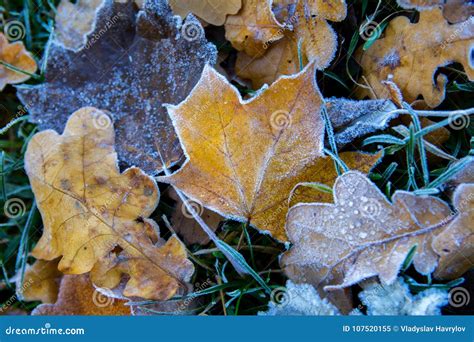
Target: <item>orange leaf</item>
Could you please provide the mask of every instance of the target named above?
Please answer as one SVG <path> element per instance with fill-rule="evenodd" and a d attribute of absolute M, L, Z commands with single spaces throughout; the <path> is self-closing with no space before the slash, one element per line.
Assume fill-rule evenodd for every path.
<path fill-rule="evenodd" d="M 224 0 L 226 1 L 218 0 L 195 0 L 191 1 L 187 0 L 169 0 L 169 3 L 174 12 L 184 18 L 191 12 L 208 23 L 218 26 L 223 25 L 228 14 L 236 14 L 242 6 L 242 0 Z"/>

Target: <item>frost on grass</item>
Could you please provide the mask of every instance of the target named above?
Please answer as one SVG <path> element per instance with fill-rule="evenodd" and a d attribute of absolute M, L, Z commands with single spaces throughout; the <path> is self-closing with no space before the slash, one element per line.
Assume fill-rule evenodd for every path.
<path fill-rule="evenodd" d="M 53 42 L 47 63 L 46 82 L 41 85 L 19 89 L 19 97 L 30 110 L 32 121 L 38 124 L 41 129 L 51 128 L 61 132 L 69 115 L 79 108 L 93 106 L 111 113 L 116 131 L 116 143 L 119 160 L 126 165 L 137 165 L 151 174 L 162 169 L 158 149 L 167 163 L 171 165 L 181 157 L 182 151 L 163 103 L 177 104 L 185 98 L 197 82 L 205 63 L 215 63 L 216 48 L 206 41 L 202 27 L 196 17 L 190 16 L 183 22 L 173 14 L 164 0 L 148 0 L 141 11 L 131 2 L 124 4 L 107 0 L 99 11 L 94 31 L 89 35 L 86 45 L 77 52 L 70 51 Z M 107 120 L 95 123 L 99 126 L 108 126 Z"/>
<path fill-rule="evenodd" d="M 334 204 L 319 203 L 299 204 L 291 208 L 288 214 L 286 230 L 293 247 L 281 258 L 281 264 L 289 278 L 297 282 L 311 283 L 316 287 L 331 290 L 340 289 L 377 275 L 383 284 L 393 283 L 405 258 L 413 246 L 417 245 L 417 252 L 414 257 L 414 266 L 419 273 L 426 274 L 433 272 L 438 263 L 438 256 L 433 249 L 432 244 L 433 237 L 443 230 L 452 217 L 448 205 L 435 197 L 414 195 L 403 191 L 397 191 L 392 198 L 393 203 L 389 202 L 384 195 L 368 178 L 357 172 L 349 172 L 338 178 L 334 186 Z"/>
<path fill-rule="evenodd" d="M 313 286 L 306 284 L 296 284 L 289 280 L 288 279 L 286 286 L 278 296 L 278 291 L 273 292 L 277 295 L 268 305 L 268 311 L 264 312 L 259 312 L 258 315 L 267 316 L 278 316 L 282 315 L 287 316 L 309 315 L 313 316 L 328 315 L 339 315 L 339 310 L 326 299 L 321 299 L 321 298 Z"/>
<path fill-rule="evenodd" d="M 399 279 L 390 285 L 373 284 L 359 294 L 360 301 L 367 307 L 367 315 L 407 315 L 411 316 L 416 315 L 439 315 L 441 307 L 447 304 L 448 300 L 448 292 L 437 289 L 430 289 L 422 292 L 417 295 L 412 295 L 409 290 L 408 286 L 404 282 L 402 278 Z"/>
<path fill-rule="evenodd" d="M 333 98 L 326 99 L 328 116 L 336 132 L 335 137 L 338 145 L 345 145 L 360 137 L 378 130 L 381 130 L 386 128 L 390 120 L 394 118 L 392 111 L 396 109 L 395 105 L 390 100 L 368 100 L 358 101 L 341 98 Z"/>

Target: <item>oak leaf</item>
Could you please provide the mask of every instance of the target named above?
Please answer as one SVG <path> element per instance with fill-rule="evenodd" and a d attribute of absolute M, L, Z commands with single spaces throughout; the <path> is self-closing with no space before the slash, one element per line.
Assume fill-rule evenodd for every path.
<path fill-rule="evenodd" d="M 57 13 L 55 19 L 55 39 L 66 48 L 73 50 L 78 50 L 87 44 L 87 35 L 93 31 L 95 21 L 98 8 L 99 8 L 105 0 L 81 0 L 74 4 L 68 0 L 61 0 L 57 8 Z"/>
<path fill-rule="evenodd" d="M 474 3 L 469 0 L 397 0 L 397 3 L 403 8 L 408 9 L 412 9 L 414 8 L 420 11 L 431 9 L 434 7 L 442 7 L 444 17 L 451 23 L 456 23 L 464 21 L 474 14 Z"/>
<path fill-rule="evenodd" d="M 462 64 L 469 80 L 474 80 L 474 63 L 473 59 L 474 39 L 474 20 L 468 20 L 458 24 L 450 25 L 443 17 L 440 8 L 421 12 L 418 23 L 411 23 L 407 17 L 401 16 L 395 18 L 387 26 L 384 37 L 377 40 L 364 52 L 362 48 L 358 50 L 357 58 L 363 69 L 363 77 L 371 89 L 361 89 L 358 95 L 362 97 L 369 96 L 375 98 L 390 98 L 386 88 L 382 83 L 390 75 L 394 75 L 392 80 L 401 89 L 405 102 L 414 102 L 421 94 L 429 107 L 436 107 L 444 100 L 447 77 L 442 74 L 435 75 L 438 68 L 454 62 Z"/>
<path fill-rule="evenodd" d="M 16 277 L 17 282 L 16 291 L 18 298 L 27 301 L 40 301 L 43 303 L 54 303 L 57 299 L 59 284 L 62 274 L 58 269 L 58 260 L 44 261 L 46 260 L 37 260 L 31 265 L 27 266 L 23 276 L 17 275 Z"/>
<path fill-rule="evenodd" d="M 390 204 L 382 192 L 367 178 L 358 172 L 352 171 L 339 177 L 334 186 L 334 204 L 320 203 L 304 203 L 296 205 L 289 210 L 286 229 L 293 246 L 281 259 L 281 264 L 292 281 L 312 283 L 314 287 L 334 290 L 346 287 L 377 275 L 383 284 L 390 284 L 394 282 L 401 266 L 412 247 L 417 244 L 417 251 L 413 260 L 414 266 L 421 274 L 430 274 L 437 266 L 438 256 L 432 248 L 433 238 L 442 231 L 451 218 L 451 213 L 447 204 L 435 197 L 418 196 L 402 191 L 396 191 Z"/>
<path fill-rule="evenodd" d="M 157 147 L 169 167 L 183 156 L 178 141 L 163 103 L 178 103 L 186 97 L 198 80 L 205 63 L 215 63 L 216 48 L 206 41 L 199 21 L 191 15 L 183 23 L 174 15 L 164 0 L 147 0 L 142 11 L 131 1 L 125 4 L 115 3 L 111 0 L 106 0 L 99 11 L 95 29 L 89 36 L 84 48 L 76 52 L 68 50 L 57 44 L 52 44 L 47 63 L 46 83 L 17 91 L 23 103 L 28 105 L 31 120 L 39 125 L 40 129 L 54 129 L 62 132 L 70 112 L 86 106 L 91 106 L 112 112 L 117 135 L 117 150 L 120 161 L 127 166 L 135 165 L 150 173 L 156 173 L 162 168 Z M 100 121 L 99 125 L 109 124 Z"/>
<path fill-rule="evenodd" d="M 130 168 L 120 175 L 117 165 L 117 157 L 114 151 L 114 134 L 112 125 L 103 128 L 95 124 L 106 114 L 93 108 L 83 108 L 71 116 L 62 135 L 50 130 L 37 133 L 30 141 L 25 156 L 25 166 L 44 224 L 43 234 L 31 254 L 38 259 L 51 260 L 61 257 L 58 267 L 61 272 L 68 274 L 82 274 L 93 270 L 92 280 L 100 286 L 106 282 L 108 289 L 118 286 L 122 272 L 130 277 L 124 290 L 124 295 L 161 300 L 165 300 L 182 291 L 193 272 L 193 264 L 187 260 L 184 247 L 174 236 L 165 243 L 157 236 L 157 224 L 148 217 L 156 207 L 159 196 L 158 188 L 154 180 L 135 167 Z"/>
<path fill-rule="evenodd" d="M 66 275 L 62 278 L 58 298 L 55 304 L 42 304 L 33 310 L 32 315 L 93 315 L 95 316 L 100 315 L 115 316 L 130 315 L 131 311 L 130 307 L 125 305 L 126 301 L 110 297 L 103 293 L 106 289 L 101 290 L 94 288 L 88 275 Z"/>
<path fill-rule="evenodd" d="M 322 99 L 314 79 L 315 67 L 313 63 L 295 76 L 282 78 L 250 100 L 243 101 L 236 89 L 229 84 L 227 80 L 210 67 L 205 68 L 202 77 L 188 98 L 178 106 L 168 106 L 169 112 L 188 159 L 180 170 L 168 177 L 159 177 L 158 180 L 171 184 L 183 191 L 188 197 L 219 213 L 223 216 L 251 222 L 258 229 L 270 232 L 276 239 L 286 241 L 284 223 L 288 207 L 288 198 L 293 187 L 299 183 L 319 179 L 330 183 L 334 180 L 330 171 L 325 168 L 329 165 L 332 170 L 334 166 L 323 153 L 324 125 L 320 112 Z M 360 159 L 359 167 L 373 165 L 378 156 Z"/>
<path fill-rule="evenodd" d="M 32 74 L 38 69 L 35 61 L 31 54 L 26 49 L 22 42 L 15 42 L 10 44 L 4 34 L 0 32 L 0 60 L 13 66 L 14 67 Z M 2 65 L 0 65 L 0 92 L 4 89 L 7 84 L 16 84 L 21 83 L 29 79 L 29 75 L 9 69 Z"/>
<path fill-rule="evenodd" d="M 208 23 L 218 26 L 223 25 L 228 14 L 236 14 L 242 6 L 242 0 L 228 0 L 224 1 L 218 0 L 197 0 L 193 1 L 183 0 L 170 0 L 169 3 L 174 12 L 184 18 L 190 13 L 194 14 Z"/>
<path fill-rule="evenodd" d="M 252 54 L 247 51 L 239 53 L 236 63 L 236 72 L 240 77 L 252 80 L 253 85 L 256 89 L 266 83 L 270 84 L 280 76 L 294 74 L 301 70 L 300 62 L 304 65 L 309 62 L 314 62 L 319 69 L 325 69 L 333 59 L 337 48 L 337 35 L 327 21 L 342 21 L 346 16 L 347 10 L 345 1 L 337 0 L 324 1 L 316 0 L 297 0 L 293 1 L 283 0 L 274 1 L 275 11 L 283 11 L 286 15 L 285 22 L 275 34 L 262 45 L 266 51 L 260 50 L 259 54 Z M 298 55 L 302 57 L 301 62 Z M 282 16 L 277 13 L 278 17 Z"/>
<path fill-rule="evenodd" d="M 453 198 L 453 203 L 458 215 L 455 220 L 450 223 L 448 227 L 435 238 L 433 242 L 433 247 L 436 253 L 440 255 L 439 265 L 434 275 L 439 278 L 452 279 L 459 277 L 474 266 L 474 229 L 473 225 L 474 219 L 474 184 L 461 184 L 454 193 Z"/>

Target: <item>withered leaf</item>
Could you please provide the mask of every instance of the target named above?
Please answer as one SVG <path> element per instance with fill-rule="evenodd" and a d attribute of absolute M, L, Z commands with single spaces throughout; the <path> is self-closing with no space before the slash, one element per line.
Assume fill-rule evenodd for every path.
<path fill-rule="evenodd" d="M 126 301 L 109 297 L 105 294 L 94 288 L 88 274 L 82 275 L 65 275 L 61 281 L 58 299 L 55 304 L 43 304 L 38 306 L 32 313 L 32 315 L 96 315 L 119 316 L 131 314 L 130 307 L 124 305 Z"/>
<path fill-rule="evenodd" d="M 352 171 L 339 177 L 334 186 L 334 204 L 320 203 L 303 203 L 292 207 L 288 213 L 286 230 L 293 246 L 281 259 L 281 264 L 288 276 L 294 281 L 311 283 L 316 287 L 334 290 L 349 286 L 371 277 L 378 276 L 382 283 L 389 284 L 394 282 L 401 266 L 412 247 L 417 244 L 417 251 L 414 257 L 414 265 L 418 272 L 425 274 L 432 273 L 437 265 L 438 257 L 432 247 L 432 239 L 442 231 L 450 219 L 450 210 L 447 204 L 435 197 L 418 196 L 402 191 L 396 191 L 392 199 L 393 203 L 388 202 L 384 195 L 370 180 L 360 173 Z"/>
<path fill-rule="evenodd" d="M 252 80 L 253 85 L 256 89 L 266 83 L 270 84 L 282 75 L 296 74 L 302 67 L 298 58 L 300 50 L 303 65 L 309 62 L 314 62 L 319 69 L 325 69 L 333 59 L 337 48 L 337 38 L 336 34 L 327 21 L 342 21 L 346 16 L 347 9 L 345 1 L 337 0 L 324 1 L 316 0 L 297 0 L 293 1 L 283 0 L 274 0 L 275 11 L 280 10 L 286 14 L 285 23 L 275 34 L 263 43 L 264 50 L 257 54 L 252 54 L 247 51 L 238 54 L 236 65 L 236 72 L 240 77 Z"/>
<path fill-rule="evenodd" d="M 15 276 L 17 281 L 16 291 L 18 298 L 27 301 L 40 301 L 43 303 L 54 303 L 57 299 L 59 284 L 62 275 L 58 268 L 58 260 L 44 261 L 46 260 L 36 260 L 31 266 L 27 266 L 22 279 L 20 275 Z"/>
<path fill-rule="evenodd" d="M 324 169 L 329 165 L 332 170 L 334 166 L 323 153 L 324 125 L 320 112 L 322 99 L 314 79 L 315 65 L 311 64 L 295 76 L 282 78 L 250 100 L 243 101 L 236 89 L 229 84 L 227 80 L 210 67 L 205 68 L 201 79 L 189 97 L 178 106 L 169 106 L 168 109 L 188 159 L 182 168 L 168 177 L 159 177 L 160 181 L 172 184 L 184 192 L 187 196 L 224 216 L 250 222 L 259 229 L 270 232 L 276 239 L 286 241 L 284 223 L 288 207 L 288 197 L 294 186 L 302 182 L 323 179 L 326 184 L 333 181 L 331 171 Z M 373 165 L 378 156 L 371 156 L 367 158 L 361 158 L 358 166 Z"/>
<path fill-rule="evenodd" d="M 117 133 L 117 149 L 119 160 L 129 166 L 137 165 L 149 173 L 156 173 L 162 168 L 157 147 L 169 167 L 183 155 L 163 103 L 178 103 L 185 98 L 197 81 L 205 64 L 215 62 L 216 48 L 206 41 L 200 24 L 196 18 L 190 16 L 181 24 L 164 0 L 150 0 L 145 3 L 144 10 L 139 11 L 133 2 L 122 4 L 107 0 L 99 12 L 95 29 L 88 37 L 88 41 L 84 48 L 77 52 L 67 50 L 57 44 L 52 44 L 47 65 L 46 83 L 18 91 L 23 104 L 28 104 L 32 121 L 38 123 L 41 129 L 53 128 L 58 131 L 62 130 L 70 113 L 85 106 L 92 106 L 112 113 Z M 106 121 L 98 125 L 108 125 Z"/>
<path fill-rule="evenodd" d="M 193 272 L 193 265 L 186 257 L 184 246 L 173 236 L 165 243 L 157 236 L 157 224 L 148 217 L 156 207 L 159 195 L 158 188 L 154 180 L 135 167 L 129 168 L 121 175 L 117 167 L 117 157 L 114 151 L 114 134 L 112 125 L 100 127 L 95 124 L 107 115 L 93 108 L 84 108 L 71 115 L 62 136 L 51 130 L 38 133 L 30 140 L 25 156 L 25 166 L 44 224 L 43 234 L 31 254 L 38 259 L 51 260 L 61 257 L 58 267 L 64 274 L 82 274 L 93 270 L 92 280 L 98 285 L 113 288 L 118 285 L 122 273 L 128 274 L 129 278 L 123 295 L 165 300 L 182 291 Z"/>
<path fill-rule="evenodd" d="M 450 25 L 443 17 L 440 8 L 430 10 L 422 11 L 418 23 L 413 23 L 405 16 L 396 17 L 387 26 L 384 37 L 377 40 L 365 51 L 361 48 L 358 52 L 357 57 L 363 69 L 364 78 L 371 89 L 360 89 L 358 96 L 363 97 L 368 96 L 374 98 L 389 98 L 390 96 L 386 87 L 382 83 L 389 75 L 393 75 L 393 81 L 402 92 L 404 99 L 409 103 L 415 101 L 421 94 L 429 107 L 436 107 L 444 100 L 447 77 L 441 73 L 434 78 L 435 73 L 439 67 L 455 62 L 462 64 L 469 80 L 474 80 L 474 20 L 468 20 L 458 24 Z"/>
<path fill-rule="evenodd" d="M 26 72 L 33 73 L 38 69 L 35 61 L 31 54 L 26 49 L 22 42 L 15 42 L 10 44 L 4 34 L 0 32 L 0 60 Z M 19 72 L 11 70 L 0 64 L 0 92 L 4 89 L 7 84 L 16 84 L 21 83 L 29 79 L 29 75 Z"/>
<path fill-rule="evenodd" d="M 227 14 L 236 14 L 242 6 L 242 0 L 196 0 L 192 1 L 186 0 L 169 0 L 169 3 L 174 12 L 184 18 L 190 13 L 194 14 L 208 23 L 219 26 L 224 24 Z"/>
<path fill-rule="evenodd" d="M 402 7 L 406 9 L 410 9 L 415 8 L 420 11 L 440 6 L 443 8 L 443 14 L 446 19 L 451 23 L 456 23 L 464 21 L 474 14 L 474 3 L 470 0 L 397 0 L 398 4 Z"/>
<path fill-rule="evenodd" d="M 73 50 L 78 50 L 87 44 L 87 35 L 91 33 L 93 29 L 97 11 L 104 1 L 105 0 L 79 0 L 75 4 L 68 0 L 61 0 L 61 1 L 57 8 L 57 13 L 55 19 L 55 39 L 66 48 Z"/>
<path fill-rule="evenodd" d="M 439 265 L 434 275 L 439 278 L 452 279 L 459 277 L 474 266 L 474 229 L 473 225 L 474 219 L 474 184 L 461 184 L 456 190 L 453 196 L 453 203 L 458 215 L 455 220 L 450 223 L 448 227 L 435 238 L 433 242 L 433 247 L 436 253 L 440 255 Z"/>

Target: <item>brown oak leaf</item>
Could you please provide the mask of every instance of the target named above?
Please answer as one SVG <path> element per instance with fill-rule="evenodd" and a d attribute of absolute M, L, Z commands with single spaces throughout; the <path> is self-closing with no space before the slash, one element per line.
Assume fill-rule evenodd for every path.
<path fill-rule="evenodd" d="M 397 0 L 397 3 L 402 7 L 406 9 L 411 9 L 415 8 L 420 11 L 440 6 L 443 8 L 443 14 L 446 19 L 451 23 L 456 23 L 464 21 L 474 14 L 474 3 L 470 0 Z"/>
<path fill-rule="evenodd" d="M 106 296 L 107 289 L 95 289 L 92 284 L 88 274 L 82 275 L 66 275 L 62 278 L 57 301 L 53 304 L 42 304 L 33 310 L 32 315 L 88 315 L 92 315 L 96 316 L 100 315 L 115 316 L 130 315 L 131 311 L 130 307 L 125 305 L 126 301 Z"/>
<path fill-rule="evenodd" d="M 422 11 L 418 23 L 413 23 L 405 16 L 396 17 L 387 26 L 384 37 L 377 40 L 365 52 L 361 47 L 356 55 L 363 70 L 363 79 L 359 82 L 366 83 L 371 89 L 360 88 L 359 97 L 386 98 L 391 97 L 387 89 L 382 82 L 387 79 L 389 75 L 393 75 L 392 81 L 399 87 L 406 102 L 413 103 L 421 94 L 429 107 L 436 107 L 444 100 L 447 77 L 442 74 L 435 75 L 438 68 L 454 62 L 462 64 L 469 80 L 474 80 L 474 43 L 474 20 L 468 20 L 458 24 L 450 25 L 443 17 L 440 8 Z"/>
<path fill-rule="evenodd" d="M 187 196 L 224 216 L 250 222 L 259 229 L 270 232 L 275 239 L 287 241 L 284 226 L 290 192 L 298 183 L 316 180 L 329 184 L 335 179 L 326 166 L 335 167 L 323 153 L 324 123 L 320 113 L 322 99 L 315 81 L 315 64 L 310 64 L 300 73 L 294 76 L 282 78 L 250 100 L 244 101 L 234 87 L 223 77 L 210 67 L 205 68 L 201 79 L 188 98 L 178 106 L 168 106 L 169 113 L 188 158 L 183 167 L 169 177 L 158 177 L 159 181 L 171 184 L 183 191 Z M 367 156 L 355 163 L 359 169 L 374 164 L 378 156 Z"/>
<path fill-rule="evenodd" d="M 337 48 L 337 35 L 327 21 L 342 21 L 346 16 L 347 10 L 345 1 L 337 0 L 324 1 L 320 0 L 275 0 L 274 4 L 276 16 L 281 16 L 277 11 L 285 12 L 285 23 L 270 38 L 266 37 L 259 54 L 253 54 L 246 51 L 239 53 L 236 63 L 236 72 L 240 77 L 251 80 L 255 88 L 260 88 L 264 83 L 270 84 L 282 75 L 288 75 L 296 73 L 302 69 L 298 52 L 301 51 L 301 61 L 303 65 L 309 62 L 314 62 L 319 69 L 325 69 L 333 59 Z"/>
<path fill-rule="evenodd" d="M 438 256 L 432 248 L 433 238 L 442 231 L 452 218 L 449 206 L 435 197 L 418 196 L 402 191 L 397 191 L 389 203 L 382 192 L 367 178 L 359 172 L 351 171 L 339 177 L 334 186 L 334 204 L 322 203 L 302 203 L 291 208 L 287 217 L 287 233 L 294 246 L 281 258 L 281 264 L 289 278 L 297 282 L 307 282 L 316 287 L 334 290 L 344 288 L 368 278 L 378 276 L 382 283 L 387 284 L 394 282 L 401 266 L 412 247 L 417 244 L 417 251 L 413 260 L 415 268 L 422 274 L 430 274 L 437 266 Z"/>
<path fill-rule="evenodd" d="M 46 80 L 43 84 L 18 90 L 20 99 L 29 108 L 31 120 L 39 125 L 40 129 L 52 129 L 62 131 L 70 113 L 82 107 L 92 106 L 112 113 L 117 135 L 116 147 L 120 161 L 127 166 L 135 165 L 150 173 L 157 173 L 162 168 L 159 151 L 169 167 L 182 157 L 182 151 L 163 103 L 178 103 L 186 97 L 198 80 L 205 63 L 215 63 L 216 53 L 215 45 L 206 42 L 202 27 L 196 17 L 190 16 L 183 22 L 174 16 L 165 0 L 147 0 L 142 11 L 131 1 L 124 4 L 106 0 L 100 9 L 94 31 L 88 35 L 88 39 L 84 48 L 76 52 L 68 50 L 57 44 L 53 44 L 48 55 Z M 99 125 L 109 124 L 100 121 Z"/>
<path fill-rule="evenodd" d="M 446 229 L 435 238 L 433 242 L 433 247 L 436 253 L 440 255 L 439 265 L 435 273 L 435 277 L 446 279 L 454 279 L 459 277 L 474 266 L 474 228 L 473 224 L 474 220 L 474 184 L 461 184 L 454 193 L 453 198 L 453 203 L 458 215 L 449 225 Z"/>
<path fill-rule="evenodd" d="M 0 32 L 0 61 L 10 64 L 14 67 L 32 74 L 38 69 L 35 61 L 31 54 L 26 49 L 22 42 L 9 43 L 7 38 L 4 34 Z M 26 74 L 6 68 L 4 65 L 0 65 L 0 92 L 4 89 L 7 84 L 16 84 L 24 82 L 30 78 L 30 76 Z"/>
<path fill-rule="evenodd" d="M 194 14 L 208 23 L 214 25 L 219 26 L 223 25 L 228 14 L 236 14 L 242 6 L 242 0 L 196 0 L 192 1 L 186 0 L 169 0 L 169 3 L 174 12 L 184 18 L 190 13 Z"/>
<path fill-rule="evenodd" d="M 61 272 L 68 274 L 82 274 L 93 270 L 92 280 L 99 286 L 106 282 L 109 288 L 115 288 L 120 281 L 120 274 L 125 273 L 130 277 L 124 290 L 124 295 L 163 300 L 183 291 L 193 272 L 193 264 L 187 259 L 184 247 L 174 236 L 165 243 L 157 236 L 157 224 L 148 217 L 156 207 L 159 196 L 158 188 L 154 180 L 135 167 L 129 168 L 121 175 L 117 167 L 117 157 L 114 151 L 114 133 L 112 125 L 102 127 L 95 125 L 105 114 L 94 108 L 83 108 L 71 116 L 62 135 L 50 130 L 37 133 L 30 141 L 25 156 L 25 167 L 43 219 L 44 229 L 42 236 L 31 254 L 38 259 L 51 260 L 61 257 L 58 267 Z"/>

